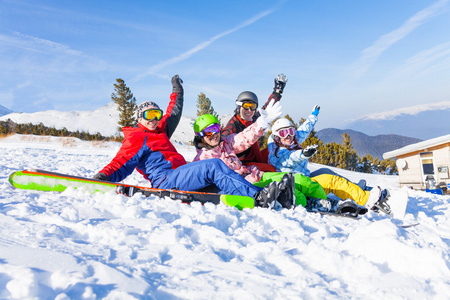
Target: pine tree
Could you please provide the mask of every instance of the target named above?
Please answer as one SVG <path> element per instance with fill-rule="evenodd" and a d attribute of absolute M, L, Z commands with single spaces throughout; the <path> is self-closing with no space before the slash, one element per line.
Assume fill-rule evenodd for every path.
<path fill-rule="evenodd" d="M 137 107 L 136 100 L 130 90 L 126 85 L 124 81 L 120 78 L 116 79 L 117 84 L 114 84 L 115 89 L 115 93 L 111 94 L 112 101 L 118 105 L 119 117 L 118 128 L 120 132 L 122 127 L 131 126 L 136 126 L 137 122 L 135 115 Z"/>
<path fill-rule="evenodd" d="M 344 147 L 346 165 L 345 169 L 353 171 L 356 170 L 358 163 L 359 158 L 358 157 L 357 152 L 353 147 L 351 143 L 351 139 L 349 135 L 344 132 L 342 137 L 343 139 L 343 149 Z"/>
<path fill-rule="evenodd" d="M 197 107 L 197 116 L 200 116 L 204 114 L 209 114 L 213 115 L 218 118 L 218 114 L 215 111 L 213 107 L 210 99 L 206 97 L 207 96 L 203 93 L 200 93 L 198 96 L 196 107 Z"/>
<path fill-rule="evenodd" d="M 367 154 L 367 155 L 361 158 L 357 169 L 358 172 L 367 173 L 373 173 L 372 165 L 373 157 L 369 154 Z"/>

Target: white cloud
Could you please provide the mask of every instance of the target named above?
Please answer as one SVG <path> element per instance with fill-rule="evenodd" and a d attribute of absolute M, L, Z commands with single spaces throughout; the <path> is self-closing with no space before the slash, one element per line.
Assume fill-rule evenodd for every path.
<path fill-rule="evenodd" d="M 440 0 L 420 11 L 410 18 L 398 28 L 382 36 L 371 46 L 363 50 L 361 56 L 351 67 L 351 75 L 356 78 L 363 76 L 366 71 L 376 62 L 381 55 L 393 45 L 408 35 L 418 27 L 437 15 L 442 12 L 442 7 L 447 4 L 448 0 Z"/>
<path fill-rule="evenodd" d="M 98 72 L 112 67 L 101 60 L 89 56 L 81 51 L 75 50 L 66 45 L 16 32 L 12 35 L 8 35 L 0 34 L 0 46 L 2 50 L 2 54 L 0 58 L 1 67 L 15 74 L 20 74 L 27 77 L 43 76 L 43 74 L 55 74 L 59 76 L 64 73 L 73 73 L 80 72 L 84 73 L 89 72 Z"/>
<path fill-rule="evenodd" d="M 430 49 L 421 52 L 408 59 L 404 65 L 397 71 L 400 72 L 413 74 L 424 75 L 429 74 L 433 72 L 447 67 L 450 59 L 450 41 L 436 46 Z"/>
<path fill-rule="evenodd" d="M 400 108 L 395 110 L 391 110 L 379 113 L 371 114 L 365 116 L 361 119 L 382 120 L 387 120 L 392 119 L 400 115 L 416 115 L 422 112 L 428 111 L 439 110 L 446 110 L 450 109 L 450 101 L 444 101 L 442 102 L 425 104 L 408 107 Z"/>
<path fill-rule="evenodd" d="M 229 30 L 223 32 L 197 45 L 191 49 L 177 56 L 167 60 L 161 62 L 151 67 L 145 72 L 137 76 L 134 80 L 139 80 L 149 75 L 154 74 L 165 67 L 166 67 L 187 59 L 196 53 L 204 49 L 219 39 L 224 37 L 239 30 L 248 26 L 252 24 L 266 16 L 272 13 L 276 9 L 270 9 L 256 15 L 239 25 Z"/>
<path fill-rule="evenodd" d="M 26 51 L 47 54 L 72 55 L 77 56 L 81 55 L 81 52 L 74 50 L 67 46 L 47 40 L 34 37 L 23 34 L 17 32 L 14 36 L 9 36 L 0 34 L 0 44 L 14 48 Z"/>

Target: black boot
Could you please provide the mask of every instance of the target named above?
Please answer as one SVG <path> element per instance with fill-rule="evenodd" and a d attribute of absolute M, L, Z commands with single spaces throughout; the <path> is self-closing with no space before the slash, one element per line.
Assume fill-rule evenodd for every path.
<path fill-rule="evenodd" d="M 356 217 L 358 216 L 359 210 L 358 206 L 355 201 L 354 201 L 350 199 L 347 199 L 343 201 L 340 201 L 339 205 L 336 211 L 336 214 L 343 214 L 351 216 Z"/>
<path fill-rule="evenodd" d="M 294 209 L 296 205 L 295 198 L 295 182 L 294 177 L 292 173 L 286 173 L 278 184 L 278 188 L 280 191 L 279 197 L 277 199 L 278 203 L 284 208 L 290 209 Z"/>
<path fill-rule="evenodd" d="M 255 198 L 255 206 L 256 206 L 273 209 L 276 203 L 276 201 L 279 195 L 278 184 L 277 182 L 271 182 L 269 185 L 265 186 L 263 190 L 259 192 Z"/>

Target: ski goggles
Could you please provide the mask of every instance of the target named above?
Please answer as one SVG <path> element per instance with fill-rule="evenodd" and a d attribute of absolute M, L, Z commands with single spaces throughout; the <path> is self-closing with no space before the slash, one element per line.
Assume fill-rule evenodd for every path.
<path fill-rule="evenodd" d="M 215 123 L 207 127 L 200 132 L 196 132 L 196 135 L 200 137 L 209 137 L 213 135 L 213 134 L 220 133 L 221 128 L 220 124 Z"/>
<path fill-rule="evenodd" d="M 236 104 L 239 105 L 246 110 L 250 109 L 250 110 L 254 111 L 256 110 L 258 105 L 256 103 L 252 102 L 245 102 L 237 101 Z"/>
<path fill-rule="evenodd" d="M 282 138 L 285 138 L 289 136 L 295 136 L 295 129 L 292 127 L 288 127 L 290 128 L 286 128 L 280 129 L 277 133 L 277 135 Z"/>
<path fill-rule="evenodd" d="M 162 110 L 156 109 L 150 109 L 152 110 L 147 110 L 143 112 L 142 117 L 146 120 L 151 121 L 156 119 L 157 121 L 161 120 L 162 116 Z"/>

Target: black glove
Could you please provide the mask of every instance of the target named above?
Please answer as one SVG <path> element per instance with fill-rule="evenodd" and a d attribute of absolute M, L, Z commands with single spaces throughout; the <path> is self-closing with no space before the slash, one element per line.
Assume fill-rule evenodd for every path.
<path fill-rule="evenodd" d="M 274 88 L 274 92 L 277 93 L 282 94 L 283 91 L 288 79 L 287 78 L 284 74 L 279 74 L 274 80 L 275 85 Z"/>
<path fill-rule="evenodd" d="M 95 175 L 94 175 L 93 179 L 104 181 L 109 181 L 109 179 L 107 175 L 104 173 L 100 172 L 98 173 Z"/>
<path fill-rule="evenodd" d="M 183 91 L 183 89 L 182 85 L 183 81 L 179 76 L 180 75 L 174 75 L 171 80 L 173 87 L 173 92 L 179 92 Z"/>
<path fill-rule="evenodd" d="M 311 146 L 307 146 L 302 152 L 302 155 L 303 157 L 308 158 L 312 157 L 317 151 L 318 145 L 309 145 Z"/>

